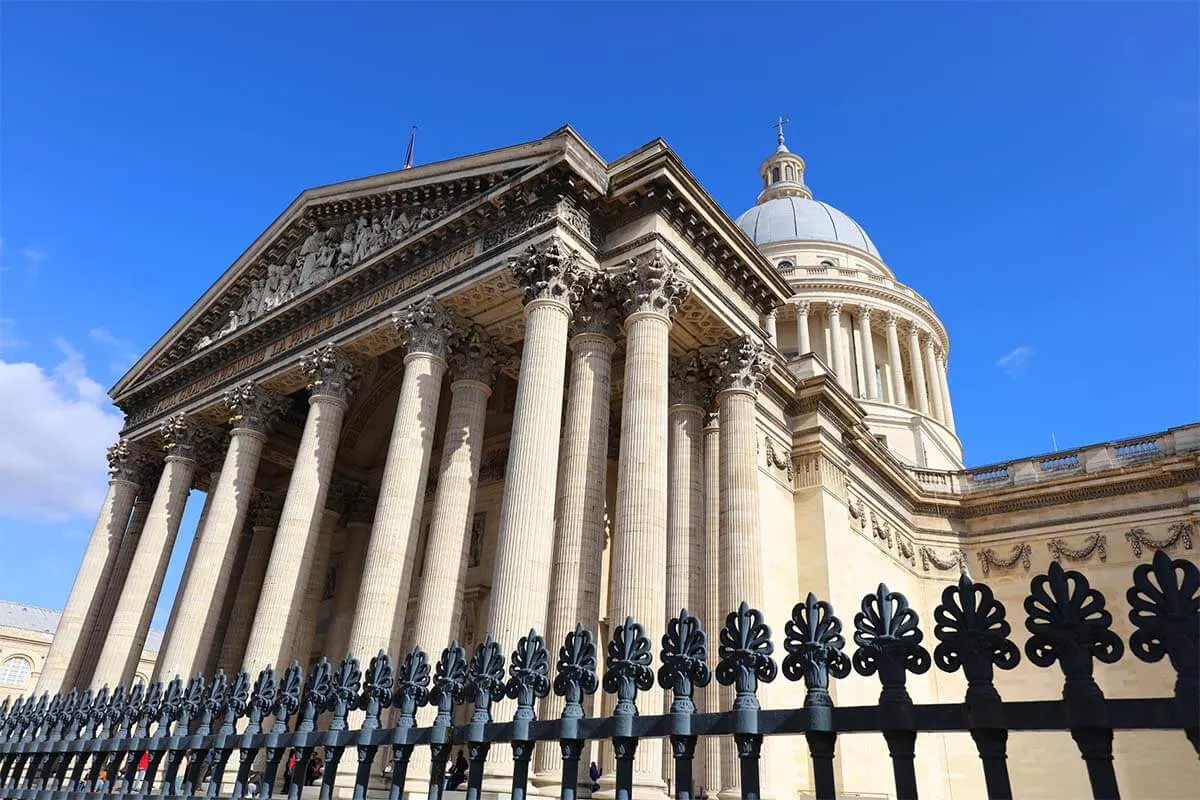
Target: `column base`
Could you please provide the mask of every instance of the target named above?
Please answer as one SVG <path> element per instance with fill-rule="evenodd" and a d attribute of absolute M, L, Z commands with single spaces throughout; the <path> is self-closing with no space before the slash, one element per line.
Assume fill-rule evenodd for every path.
<path fill-rule="evenodd" d="M 665 781 L 647 776 L 635 773 L 632 787 L 631 800 L 672 800 L 667 793 Z M 613 775 L 602 775 L 599 782 L 601 788 L 591 796 L 596 800 L 615 800 L 615 780 Z"/>

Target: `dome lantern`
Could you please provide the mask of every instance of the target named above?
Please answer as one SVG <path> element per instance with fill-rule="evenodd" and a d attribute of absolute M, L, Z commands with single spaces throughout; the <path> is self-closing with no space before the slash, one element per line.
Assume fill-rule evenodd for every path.
<path fill-rule="evenodd" d="M 760 171 L 763 181 L 763 190 L 756 201 L 758 205 L 770 200 L 785 197 L 799 197 L 811 199 L 811 192 L 804 183 L 805 162 L 803 158 L 789 151 L 785 143 L 783 127 L 790 120 L 781 116 L 773 125 L 778 130 L 776 151 L 761 164 Z"/>

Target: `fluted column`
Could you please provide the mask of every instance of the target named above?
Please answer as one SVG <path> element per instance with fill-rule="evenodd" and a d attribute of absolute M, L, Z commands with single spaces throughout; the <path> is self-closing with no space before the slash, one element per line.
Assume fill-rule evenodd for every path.
<path fill-rule="evenodd" d="M 797 355 L 802 356 L 812 351 L 809 328 L 809 315 L 810 305 L 808 301 L 799 301 L 795 303 L 796 317 L 796 332 L 798 347 Z"/>
<path fill-rule="evenodd" d="M 704 601 L 702 610 L 698 612 L 709 635 L 708 664 L 714 673 L 718 663 L 719 630 L 724 623 L 724 613 L 720 593 L 720 578 L 722 559 L 720 548 L 720 479 L 721 471 L 719 413 L 713 412 L 707 415 L 704 431 L 704 568 L 703 579 Z M 697 781 L 708 793 L 711 798 L 721 788 L 721 740 L 715 737 L 701 737 L 697 763 L 703 765 Z M 703 702 L 702 710 L 707 713 L 715 713 L 727 710 L 723 701 L 724 695 L 717 687 L 711 686 L 700 694 Z"/>
<path fill-rule="evenodd" d="M 762 564 L 762 541 L 759 512 L 756 411 L 758 390 L 770 365 L 761 344 L 745 337 L 725 346 L 719 355 L 717 400 L 720 420 L 720 520 L 719 547 L 721 563 L 719 594 L 722 612 L 712 625 L 724 624 L 723 616 L 744 601 L 761 609 L 765 600 Z M 722 749 L 722 798 L 740 798 L 740 771 L 734 747 L 725 745 Z M 727 687 L 724 693 L 727 709 L 732 705 L 733 687 Z"/>
<path fill-rule="evenodd" d="M 307 668 L 312 662 L 312 653 L 315 631 L 324 597 L 325 582 L 328 572 L 333 543 L 342 515 L 328 505 L 341 506 L 340 502 L 330 498 L 321 514 L 321 522 L 308 574 L 302 602 L 299 613 L 295 615 L 295 624 L 291 641 L 289 661 L 296 660 Z M 340 654 L 330 653 L 331 661 Z"/>
<path fill-rule="evenodd" d="M 768 341 L 773 345 L 778 347 L 776 310 L 772 310 L 763 315 L 763 326 L 766 333 Z"/>
<path fill-rule="evenodd" d="M 408 639 L 431 653 L 438 654 L 455 638 L 464 588 L 488 400 L 506 350 L 477 326 L 455 332 L 451 339 L 451 397 L 436 491 L 432 511 L 412 635 Z M 413 757 L 409 773 L 412 777 L 410 792 L 417 793 L 428 787 L 429 749 L 421 748 Z M 432 724 L 437 709 L 427 705 L 419 712 L 418 721 L 421 726 Z"/>
<path fill-rule="evenodd" d="M 898 316 L 893 312 L 889 311 L 885 313 L 885 329 L 888 348 L 892 394 L 894 404 L 904 407 L 908 406 L 907 394 L 904 382 L 904 375 L 897 329 Z"/>
<path fill-rule="evenodd" d="M 831 301 L 826 304 L 830 334 L 831 367 L 837 378 L 839 384 L 848 391 L 851 391 L 850 369 L 843 362 L 844 351 L 843 346 L 841 324 L 841 311 L 844 304 L 840 301 Z"/>
<path fill-rule="evenodd" d="M 247 553 L 225 637 L 222 643 L 218 666 L 230 675 L 241 668 L 271 555 L 275 535 L 282 509 L 283 497 L 276 493 L 254 492 L 251 500 L 250 515 L 253 523 L 250 546 Z"/>
<path fill-rule="evenodd" d="M 333 344 L 325 344 L 301 358 L 301 369 L 309 381 L 309 408 L 289 483 L 243 662 L 244 667 L 252 676 L 268 665 L 282 666 L 281 660 L 289 643 L 290 621 L 299 610 L 297 605 L 304 592 L 328 491 L 350 389 L 356 370 L 352 362 Z"/>
<path fill-rule="evenodd" d="M 540 248 L 532 246 L 510 264 L 516 278 L 524 287 L 525 329 L 497 539 L 487 630 L 509 651 L 531 627 L 544 632 L 548 614 L 550 576 L 554 542 L 554 511 L 563 403 L 568 328 L 571 315 L 570 293 L 581 272 L 576 253 L 554 238 Z M 510 748 L 492 746 L 485 771 L 485 790 L 509 792 L 512 769 Z M 516 701 L 506 700 L 496 706 L 495 719 L 511 720 Z"/>
<path fill-rule="evenodd" d="M 160 431 L 167 451 L 164 468 L 154 495 L 146 524 L 133 559 L 92 679 L 94 686 L 128 683 L 132 678 L 143 648 L 179 527 L 196 468 L 196 451 L 201 435 L 183 414 L 177 414 L 164 423 Z"/>
<path fill-rule="evenodd" d="M 393 320 L 406 345 L 405 370 L 393 423 L 374 521 L 364 563 L 363 574 L 348 650 L 367 660 L 380 650 L 396 653 L 405 622 L 437 414 L 444 374 L 447 339 L 452 329 L 452 317 L 436 300 L 427 296 L 396 314 Z"/>
<path fill-rule="evenodd" d="M 674 265 L 658 250 L 631 259 L 625 271 L 615 277 L 627 291 L 626 348 L 615 520 L 612 548 L 608 618 L 614 627 L 630 616 L 641 622 L 651 642 L 659 642 L 665 627 L 666 589 L 663 579 L 667 561 L 669 337 L 673 313 L 691 289 Z M 648 738 L 640 743 L 634 761 L 634 785 L 656 795 L 666 789 L 662 777 L 662 741 Z M 658 709 L 663 701 L 663 691 L 657 685 L 645 693 L 645 708 Z M 611 769 L 601 785 L 611 787 Z"/>
<path fill-rule="evenodd" d="M 218 480 L 210 496 L 211 500 L 190 577 L 181 590 L 179 611 L 171 637 L 158 661 L 157 672 L 168 679 L 176 675 L 188 676 L 203 668 L 215 640 L 220 614 L 233 570 L 239 537 L 244 527 L 262 452 L 270 425 L 285 409 L 286 400 L 251 383 L 244 383 L 225 393 L 224 401 L 230 413 L 230 439 Z"/>
<path fill-rule="evenodd" d="M 344 530 L 345 546 L 338 560 L 330 627 L 328 636 L 330 644 L 328 648 L 331 656 L 341 657 L 347 653 L 359 591 L 361 586 L 366 552 L 371 532 L 376 498 L 363 487 L 358 487 L 351 495 L 348 501 L 348 519 Z"/>
<path fill-rule="evenodd" d="M 102 507 L 88 542 L 80 568 L 77 574 L 44 663 L 36 691 L 53 693 L 75 687 L 88 647 L 88 637 L 97 625 L 104 602 L 104 596 L 118 561 L 124 535 L 140 487 L 138 474 L 142 458 L 141 453 L 135 453 L 128 440 L 122 439 L 107 450 L 110 480 Z"/>
<path fill-rule="evenodd" d="M 868 306 L 860 306 L 858 314 L 862 344 L 862 354 L 864 366 L 865 378 L 864 394 L 867 399 L 876 400 L 880 399 L 878 387 L 876 380 L 876 362 L 873 343 L 873 335 L 871 322 L 873 310 Z"/>
<path fill-rule="evenodd" d="M 202 546 L 206 521 L 215 493 L 220 474 L 219 469 L 211 469 L 209 473 L 205 498 L 193 532 L 184 565 L 170 610 L 160 647 L 160 654 L 170 649 L 183 599 L 191 579 L 198 552 Z M 226 443 L 214 435 L 205 445 L 197 450 L 198 471 L 203 464 L 216 465 L 221 456 L 218 450 Z M 160 659 L 155 666 L 154 678 L 157 679 L 161 674 L 162 663 Z M 193 489 L 198 487 L 200 481 L 194 481 Z"/>
<path fill-rule="evenodd" d="M 934 345 L 932 335 L 925 335 L 923 343 L 923 351 L 926 380 L 932 413 L 933 417 L 940 422 L 945 423 L 945 419 L 940 382 L 938 375 L 934 351 Z"/>
<path fill-rule="evenodd" d="M 925 371 L 919 339 L 919 330 L 915 322 L 910 322 L 908 326 L 908 339 L 911 370 L 918 411 L 923 414 L 928 415 L 930 411 L 929 401 L 925 376 Z"/>
<path fill-rule="evenodd" d="M 945 423 L 952 431 L 956 430 L 948 384 L 948 367 L 945 352 L 938 348 L 935 353 L 937 382 L 942 398 L 944 417 Z"/>
<path fill-rule="evenodd" d="M 594 273 L 580 280 L 578 305 L 574 313 L 570 343 L 570 373 L 560 459 L 556 508 L 556 527 L 546 639 L 548 649 L 560 647 L 577 622 L 595 633 L 599 631 L 601 576 L 605 531 L 612 362 L 619 311 L 610 278 L 605 273 Z M 559 785 L 562 759 L 556 747 L 543 746 L 536 750 L 534 781 L 539 790 Z M 542 707 L 542 718 L 553 717 L 559 700 L 548 697 Z M 585 698 L 585 711 L 592 713 L 594 696 Z"/>

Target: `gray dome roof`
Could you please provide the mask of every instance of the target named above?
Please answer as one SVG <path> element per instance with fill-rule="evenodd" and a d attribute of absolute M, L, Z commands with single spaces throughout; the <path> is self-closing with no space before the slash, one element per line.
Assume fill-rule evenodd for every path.
<path fill-rule="evenodd" d="M 737 225 L 758 245 L 794 241 L 818 241 L 839 243 L 862 250 L 878 258 L 882 258 L 863 228 L 849 216 L 826 203 L 802 197 L 778 197 L 757 205 L 737 218 Z"/>

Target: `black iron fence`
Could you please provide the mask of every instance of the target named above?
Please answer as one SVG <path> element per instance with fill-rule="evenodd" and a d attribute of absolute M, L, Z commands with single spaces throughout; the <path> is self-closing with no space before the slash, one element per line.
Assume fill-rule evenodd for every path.
<path fill-rule="evenodd" d="M 581 757 L 589 741 L 608 740 L 616 757 L 615 794 L 624 800 L 631 796 L 634 754 L 641 738 L 666 737 L 674 758 L 674 794 L 681 800 L 693 797 L 693 758 L 699 737 L 732 736 L 736 744 L 742 798 L 759 798 L 759 750 L 766 735 L 804 735 L 811 755 L 816 796 L 835 797 L 833 761 L 839 734 L 877 733 L 887 740 L 898 798 L 916 798 L 915 745 L 918 734 L 966 731 L 974 738 L 989 798 L 1012 798 L 1005 746 L 1009 731 L 1069 731 L 1079 748 L 1095 798 L 1119 797 L 1113 761 L 1113 730 L 1181 730 L 1200 754 L 1200 569 L 1159 551 L 1151 563 L 1136 566 L 1127 598 L 1134 630 L 1128 648 L 1142 661 L 1169 659 L 1177 675 L 1174 698 L 1106 699 L 1093 677 L 1094 662 L 1114 663 L 1125 654 L 1103 595 L 1080 574 L 1052 563 L 1047 574 L 1034 577 L 1025 603 L 1026 657 L 1038 667 L 1059 666 L 1065 679 L 1062 701 L 1003 701 L 993 684 L 993 668 L 1012 669 L 1021 658 L 1003 607 L 988 586 L 965 577 L 946 588 L 934 613 L 936 648 L 926 651 L 917 615 L 904 596 L 882 585 L 864 598 L 853 622 L 856 651 L 847 657 L 841 622 L 829 604 L 809 594 L 784 625 L 782 676 L 807 686 L 802 709 L 761 709 L 757 687 L 778 677 L 771 632 L 760 611 L 744 605 L 727 616 L 719 635 L 716 682 L 736 689 L 731 711 L 696 714 L 694 691 L 711 683 L 707 638 L 700 621 L 685 610 L 668 622 L 655 675 L 651 643 L 633 618 L 617 626 L 605 650 L 604 691 L 616 696 L 615 710 L 607 717 L 585 717 L 583 699 L 600 688 L 594 634 L 579 626 L 561 643 L 553 676 L 546 644 L 534 630 L 517 642 L 506 671 L 501 645 L 489 637 L 469 655 L 455 642 L 432 665 L 417 647 L 398 666 L 382 651 L 363 670 L 352 655 L 335 667 L 323 659 L 304 675 L 296 662 L 279 674 L 267 667 L 252 682 L 247 672 L 142 685 L 29 698 L 0 706 L 0 798 L 271 797 L 281 790 L 291 800 L 314 791 L 329 800 L 348 747 L 358 759 L 353 797 L 364 798 L 378 751 L 391 752 L 390 798 L 401 795 L 414 748 L 430 750 L 429 796 L 441 798 L 452 747 L 465 746 L 469 754 L 467 798 L 478 798 L 488 749 L 500 741 L 512 745 L 512 797 L 524 798 L 534 743 L 557 742 L 562 754 L 562 799 L 576 798 Z M 964 703 L 914 704 L 905 688 L 907 673 L 925 673 L 933 663 L 944 672 L 964 671 L 968 684 Z M 837 707 L 830 698 L 829 678 L 846 678 L 852 669 L 863 676 L 878 675 L 882 688 L 877 706 Z M 672 696 L 669 714 L 639 714 L 636 699 L 656 681 Z M 552 690 L 566 702 L 558 720 L 536 721 L 535 704 Z M 505 695 L 518 701 L 512 721 L 492 721 L 491 705 Z M 326 766 L 319 787 L 307 788 L 302 777 L 322 749 Z M 418 728 L 414 715 L 425 704 L 437 706 L 432 726 Z M 466 725 L 453 725 L 455 706 L 470 701 L 474 711 Z M 366 714 L 360 727 L 348 730 L 348 714 L 357 708 Z M 389 706 L 398 711 L 395 725 L 384 728 L 380 714 Z"/>

